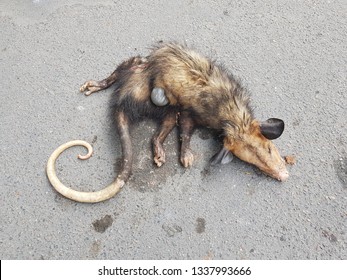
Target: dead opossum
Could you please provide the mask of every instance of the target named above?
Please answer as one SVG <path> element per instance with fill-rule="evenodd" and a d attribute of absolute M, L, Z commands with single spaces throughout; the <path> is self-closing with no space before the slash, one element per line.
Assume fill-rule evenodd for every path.
<path fill-rule="evenodd" d="M 115 181 L 105 189 L 95 192 L 79 192 L 66 187 L 60 182 L 55 173 L 55 161 L 61 152 L 74 145 L 82 145 L 88 149 L 88 154 L 82 158 L 90 157 L 92 150 L 91 146 L 83 141 L 71 141 L 59 147 L 51 156 L 47 165 L 47 174 L 51 183 L 58 192 L 71 199 L 82 202 L 98 202 L 111 198 L 121 189 L 129 177 L 131 172 L 133 156 L 129 125 L 137 122 L 145 118 L 150 118 L 160 121 L 160 126 L 153 138 L 154 162 L 160 167 L 165 161 L 165 153 L 163 147 L 164 140 L 178 122 L 180 133 L 181 147 L 180 160 L 184 167 L 190 167 L 193 162 L 193 154 L 190 148 L 190 140 L 194 129 L 197 125 L 211 128 L 219 131 L 224 135 L 223 148 L 212 158 L 212 164 L 229 162 L 232 153 L 241 159 L 256 166 L 268 175 L 281 181 L 286 180 L 289 176 L 283 159 L 274 145 L 270 140 L 277 138 L 281 135 L 284 129 L 284 121 L 272 118 L 264 122 L 255 121 L 250 104 L 250 98 L 247 92 L 234 77 L 221 66 L 182 45 L 170 43 L 160 45 L 154 48 L 148 57 L 134 57 L 120 64 L 116 70 L 108 77 L 101 81 L 88 81 L 79 89 L 87 95 L 106 88 L 113 84 L 115 88 L 112 98 L 112 108 L 121 142 L 123 155 L 121 169 Z"/>

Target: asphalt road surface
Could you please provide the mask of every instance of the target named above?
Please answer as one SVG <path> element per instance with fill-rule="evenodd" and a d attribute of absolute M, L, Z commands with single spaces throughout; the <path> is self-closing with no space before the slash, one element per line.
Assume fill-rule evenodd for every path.
<path fill-rule="evenodd" d="M 49 0 L 23 1 L 1 0 L 0 5 L 0 72 L 1 82 L 0 105 L 0 259 L 347 259 L 347 100 L 346 89 L 347 41 L 346 3 L 342 1 L 213 1 L 115 1 Z M 196 160 L 193 167 L 186 170 L 179 164 L 177 131 L 172 133 L 166 142 L 167 162 L 161 169 L 153 166 L 150 139 L 156 128 L 153 122 L 144 121 L 132 131 L 135 154 L 133 176 L 117 197 L 99 204 L 82 204 L 71 201 L 58 194 L 48 182 L 45 172 L 46 161 L 56 147 L 69 140 L 80 139 L 93 143 L 95 156 L 83 163 L 75 157 L 83 148 L 74 148 L 64 153 L 58 161 L 58 175 L 63 182 L 77 189 L 99 190 L 114 179 L 121 153 L 119 140 L 108 114 L 112 88 L 88 97 L 78 92 L 81 83 L 89 79 L 101 79 L 109 75 L 122 60 L 137 54 L 148 55 L 149 47 L 161 40 L 185 43 L 222 63 L 244 82 L 251 93 L 255 114 L 261 121 L 273 116 L 285 120 L 285 133 L 274 142 L 282 154 L 295 156 L 296 164 L 288 167 L 290 174 L 288 182 L 281 183 L 262 174 L 256 168 L 237 159 L 225 166 L 209 167 L 208 160 L 220 147 L 210 130 L 201 129 L 193 133 L 192 146 Z"/>

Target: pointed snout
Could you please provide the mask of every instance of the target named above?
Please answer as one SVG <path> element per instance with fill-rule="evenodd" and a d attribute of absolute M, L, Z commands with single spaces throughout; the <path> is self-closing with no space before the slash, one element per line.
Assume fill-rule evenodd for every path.
<path fill-rule="evenodd" d="M 277 168 L 276 172 L 275 172 L 273 177 L 282 182 L 287 180 L 289 176 L 289 172 L 287 170 L 285 163 L 285 162 L 282 157 L 281 160 L 281 162 Z"/>
<path fill-rule="evenodd" d="M 288 171 L 285 169 L 280 171 L 279 171 L 277 175 L 277 179 L 280 181 L 286 181 L 288 179 L 289 175 Z"/>

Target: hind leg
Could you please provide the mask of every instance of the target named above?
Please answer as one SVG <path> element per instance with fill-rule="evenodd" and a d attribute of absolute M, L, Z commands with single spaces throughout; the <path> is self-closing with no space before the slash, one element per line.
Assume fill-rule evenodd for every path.
<path fill-rule="evenodd" d="M 93 93 L 107 88 L 113 84 L 116 80 L 118 76 L 119 73 L 118 70 L 115 70 L 110 76 L 100 81 L 90 80 L 86 82 L 80 87 L 80 91 L 82 92 L 86 91 L 84 95 L 88 96 Z"/>
<path fill-rule="evenodd" d="M 176 125 L 176 112 L 172 111 L 174 112 L 169 113 L 163 120 L 158 130 L 154 136 L 152 140 L 153 145 L 154 157 L 154 161 L 159 168 L 164 162 L 165 164 L 165 152 L 163 146 L 163 144 L 166 138 Z"/>
<path fill-rule="evenodd" d="M 182 111 L 180 116 L 179 123 L 180 129 L 181 151 L 180 160 L 183 166 L 187 168 L 192 166 L 194 159 L 193 153 L 192 152 L 190 148 L 190 143 L 191 137 L 194 131 L 195 125 L 195 123 L 188 112 L 184 111 Z"/>
<path fill-rule="evenodd" d="M 125 71 L 129 71 L 135 73 L 139 73 L 143 71 L 147 66 L 147 59 L 142 57 L 136 56 L 138 57 L 133 57 L 126 61 L 125 61 L 119 65 L 115 71 L 108 77 L 100 81 L 90 80 L 86 82 L 80 87 L 80 91 L 82 92 L 86 91 L 84 95 L 88 96 L 93 93 L 107 88 L 113 84 L 117 79 L 120 73 Z"/>

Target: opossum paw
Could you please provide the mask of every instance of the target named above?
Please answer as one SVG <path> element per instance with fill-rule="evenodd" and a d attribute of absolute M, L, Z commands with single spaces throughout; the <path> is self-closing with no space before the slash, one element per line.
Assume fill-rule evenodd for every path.
<path fill-rule="evenodd" d="M 164 153 L 161 155 L 157 155 L 154 157 L 154 161 L 157 166 L 160 167 L 165 163 L 165 155 Z"/>
<path fill-rule="evenodd" d="M 80 88 L 80 92 L 86 92 L 84 93 L 87 97 L 88 96 L 94 92 L 96 92 L 102 89 L 103 89 L 101 84 L 99 82 L 92 80 L 85 82 Z"/>
<path fill-rule="evenodd" d="M 193 164 L 194 160 L 194 156 L 191 150 L 190 149 L 186 149 L 188 150 L 185 150 L 182 154 L 180 158 L 182 165 L 186 168 L 191 167 Z"/>
<path fill-rule="evenodd" d="M 154 137 L 153 142 L 154 160 L 155 164 L 159 167 L 161 167 L 165 162 L 165 152 L 162 145 L 158 140 L 159 139 L 155 138 Z"/>

